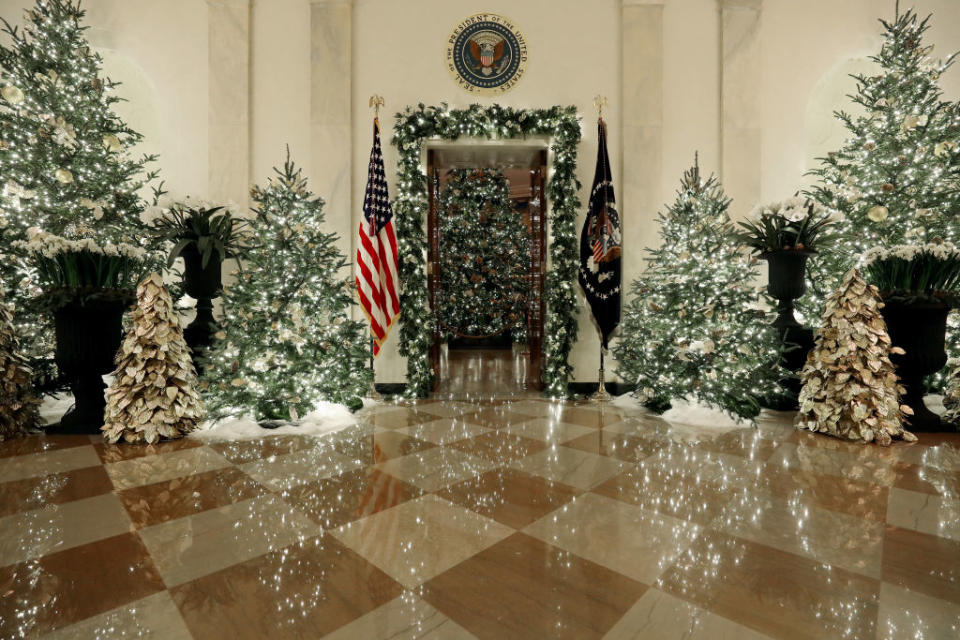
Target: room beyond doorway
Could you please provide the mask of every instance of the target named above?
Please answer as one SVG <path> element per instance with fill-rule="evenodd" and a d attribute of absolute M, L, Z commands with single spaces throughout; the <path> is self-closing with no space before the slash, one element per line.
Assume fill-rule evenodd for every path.
<path fill-rule="evenodd" d="M 436 383 L 434 391 L 452 395 L 499 394 L 541 389 L 544 305 L 543 296 L 546 231 L 544 192 L 547 154 L 543 147 L 495 147 L 471 144 L 427 150 L 430 213 L 427 222 L 429 245 L 427 270 L 429 299 L 436 323 L 431 357 Z"/>

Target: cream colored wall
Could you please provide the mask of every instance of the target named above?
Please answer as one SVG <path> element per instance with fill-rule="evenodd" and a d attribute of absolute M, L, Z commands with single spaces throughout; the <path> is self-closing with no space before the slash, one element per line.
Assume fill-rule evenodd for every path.
<path fill-rule="evenodd" d="M 756 197 L 766 200 L 784 197 L 803 185 L 816 156 L 839 145 L 845 132 L 828 114 L 849 103 L 842 97 L 855 86 L 845 73 L 870 68 L 865 60 L 880 44 L 878 16 L 892 17 L 894 0 L 493 0 L 483 4 L 457 0 L 86 0 L 91 43 L 103 53 L 108 74 L 125 83 L 119 93 L 132 101 L 118 107 L 132 126 L 145 134 L 144 151 L 159 153 L 162 173 L 172 191 L 245 201 L 247 184 L 267 178 L 288 145 L 316 191 L 326 199 L 328 227 L 341 235 L 341 248 L 352 255 L 370 144 L 369 94 L 385 95 L 385 154 L 392 191 L 396 154 L 389 141 L 393 113 L 407 104 L 448 102 L 452 107 L 495 101 L 466 94 L 452 82 L 443 63 L 443 42 L 458 21 L 478 11 L 500 12 L 513 19 L 528 39 L 530 57 L 525 78 L 498 102 L 528 108 L 573 103 L 585 118 L 579 172 L 585 205 L 596 152 L 593 95 L 603 93 L 612 99 L 607 114 L 617 193 L 624 219 L 627 279 L 643 270 L 642 246 L 657 242 L 656 210 L 672 198 L 681 174 L 698 150 L 704 171 L 727 172 L 736 215 L 748 210 Z M 960 49 L 960 1 L 916 0 L 919 13 L 935 13 L 928 39 L 940 55 Z M 598 342 L 587 314 L 580 312 L 580 337 L 572 354 L 575 380 L 595 380 Z M 401 382 L 406 370 L 393 335 L 377 364 L 378 381 Z M 32 1 L 0 0 L 0 15 L 16 23 Z M 941 78 L 948 98 L 960 100 L 960 69 Z M 730 143 L 737 138 L 722 123 L 735 123 L 758 147 Z"/>
<path fill-rule="evenodd" d="M 530 108 L 573 104 L 585 118 L 580 149 L 578 177 L 585 186 L 580 196 L 585 205 L 594 167 L 597 144 L 593 97 L 599 93 L 611 97 L 611 106 L 605 113 L 611 131 L 610 152 L 613 158 L 619 158 L 619 112 L 616 100 L 619 93 L 619 0 L 530 0 L 522 2 L 488 1 L 481 6 L 469 0 L 410 0 L 402 2 L 387 0 L 358 0 L 354 3 L 353 160 L 353 203 L 360 204 L 365 181 L 371 131 L 371 115 L 366 103 L 373 92 L 385 96 L 389 115 L 407 105 L 449 103 L 452 108 L 464 107 L 474 102 Z M 505 15 L 513 20 L 526 38 L 531 55 L 524 78 L 514 90 L 498 98 L 477 97 L 457 87 L 444 65 L 444 42 L 460 20 L 481 10 Z M 572 355 L 577 379 L 595 378 L 598 361 L 598 340 L 587 313 L 580 312 L 580 336 Z M 394 334 L 377 360 L 377 377 L 381 382 L 402 380 L 406 370 L 405 361 L 397 354 L 398 336 Z M 382 118 L 386 136 L 384 156 L 393 195 L 397 151 L 388 143 L 392 118 Z M 354 208 L 354 229 L 361 214 Z"/>

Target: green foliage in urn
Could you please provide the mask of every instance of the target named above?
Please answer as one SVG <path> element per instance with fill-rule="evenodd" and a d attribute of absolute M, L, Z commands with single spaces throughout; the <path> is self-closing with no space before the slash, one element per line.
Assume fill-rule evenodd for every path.
<path fill-rule="evenodd" d="M 189 247 L 195 248 L 201 257 L 201 267 L 205 268 L 214 255 L 222 262 L 230 258 L 239 258 L 250 241 L 248 222 L 237 218 L 227 205 L 215 205 L 208 203 L 190 201 L 174 203 L 152 222 L 153 231 L 159 239 L 173 244 L 168 256 L 168 267 Z"/>

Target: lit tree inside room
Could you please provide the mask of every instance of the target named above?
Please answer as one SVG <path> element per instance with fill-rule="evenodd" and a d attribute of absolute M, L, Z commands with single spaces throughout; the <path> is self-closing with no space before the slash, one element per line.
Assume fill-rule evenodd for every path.
<path fill-rule="evenodd" d="M 373 378 L 367 366 L 368 347 L 366 327 L 348 316 L 353 299 L 352 283 L 340 276 L 349 263 L 336 246 L 337 234 L 324 232 L 323 200 L 308 191 L 305 179 L 289 158 L 265 187 L 255 186 L 252 191 L 255 217 L 251 224 L 254 245 L 246 255 L 235 283 L 225 285 L 223 299 L 224 317 L 206 362 L 202 384 L 207 396 L 207 410 L 214 416 L 253 414 L 258 419 L 297 419 L 312 411 L 319 401 L 343 402 L 357 409 Z"/>
<path fill-rule="evenodd" d="M 502 172 L 490 169 L 457 169 L 452 171 L 439 196 L 440 234 L 441 291 L 437 312 L 442 329 L 450 339 L 464 336 L 481 338 L 509 332 L 514 342 L 526 342 L 527 314 L 527 275 L 529 271 L 529 234 L 519 210 L 510 198 L 508 182 Z"/>
<path fill-rule="evenodd" d="M 825 205 L 844 213 L 836 248 L 817 257 L 810 265 L 812 300 L 817 307 L 830 292 L 837 288 L 844 273 L 856 263 L 858 256 L 871 247 L 904 244 L 922 244 L 938 238 L 960 243 L 960 104 L 944 100 L 938 81 L 954 62 L 955 54 L 941 61 L 932 56 L 933 45 L 924 45 L 922 39 L 929 26 L 930 16 L 922 20 L 910 9 L 891 22 L 881 20 L 886 37 L 879 53 L 871 58 L 879 65 L 876 75 L 856 75 L 857 91 L 851 97 L 860 112 L 858 116 L 842 110 L 837 114 L 849 133 L 843 147 L 827 156 L 814 174 L 819 178 L 813 194 Z M 960 320 L 953 313 L 948 351 L 955 356 L 960 345 Z"/>
<path fill-rule="evenodd" d="M 26 14 L 23 29 L 3 21 L 4 42 L 0 47 L 0 175 L 3 183 L 0 192 L 0 274 L 10 293 L 10 299 L 16 309 L 17 330 L 31 359 L 44 359 L 52 350 L 47 319 L 36 303 L 39 290 L 36 273 L 26 256 L 13 250 L 13 241 L 26 239 L 26 229 L 34 227 L 56 235 L 69 235 L 79 230 L 101 241 L 143 243 L 148 235 L 139 232 L 143 203 L 137 192 L 155 175 L 144 171 L 153 156 L 133 157 L 131 150 L 142 138 L 112 111 L 119 99 L 114 90 L 118 84 L 101 76 L 102 59 L 88 44 L 82 22 L 85 13 L 74 0 L 39 0 Z"/>
<path fill-rule="evenodd" d="M 647 271 L 632 286 L 632 298 L 624 308 L 621 336 L 614 350 L 618 363 L 618 374 L 629 384 L 636 384 L 636 395 L 650 408 L 661 413 L 668 408 L 672 399 L 696 400 L 742 418 L 752 418 L 760 412 L 758 397 L 770 397 L 777 392 L 779 344 L 762 311 L 761 293 L 753 283 L 757 276 L 756 260 L 741 254 L 727 212 L 730 201 L 713 175 L 704 180 L 697 165 L 684 173 L 675 202 L 659 215 L 661 248 L 649 251 Z"/>

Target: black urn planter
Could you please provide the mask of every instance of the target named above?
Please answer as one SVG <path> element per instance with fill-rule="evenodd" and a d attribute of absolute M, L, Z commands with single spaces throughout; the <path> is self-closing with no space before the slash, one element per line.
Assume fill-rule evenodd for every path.
<path fill-rule="evenodd" d="M 778 329 L 784 344 L 784 350 L 781 354 L 781 365 L 787 370 L 796 374 L 804 367 L 808 353 L 814 344 L 814 331 L 799 324 L 794 314 L 794 301 L 805 293 L 806 288 L 805 281 L 806 265 L 808 258 L 817 252 L 810 250 L 783 250 L 763 253 L 759 256 L 768 262 L 768 293 L 778 301 L 778 315 L 771 325 Z M 780 410 L 791 410 L 799 408 L 797 400 L 801 385 L 799 377 L 791 377 L 780 380 L 780 385 L 784 392 L 780 397 L 768 399 L 763 403 L 769 408 Z"/>
<path fill-rule="evenodd" d="M 63 416 L 59 423 L 48 428 L 49 433 L 98 434 L 103 423 L 106 404 L 104 394 L 105 386 L 102 377 L 115 369 L 114 361 L 122 340 L 122 319 L 124 311 L 132 301 L 132 295 L 109 300 L 71 301 L 57 308 L 54 313 L 56 342 L 55 360 L 63 378 L 68 380 L 74 396 L 74 407 Z"/>
<path fill-rule="evenodd" d="M 201 374 L 200 355 L 208 348 L 217 329 L 213 313 L 213 299 L 221 295 L 222 287 L 222 262 L 218 253 L 214 252 L 206 266 L 202 266 L 202 256 L 195 245 L 190 245 L 181 252 L 185 264 L 184 279 L 184 286 L 186 293 L 197 300 L 195 319 L 184 330 L 185 341 L 192 351 L 196 371 Z"/>
<path fill-rule="evenodd" d="M 891 360 L 896 368 L 896 372 L 906 392 L 900 402 L 910 407 L 915 415 L 908 417 L 909 430 L 920 432 L 943 431 L 949 429 L 939 416 L 928 409 L 923 400 L 925 392 L 924 378 L 940 370 L 948 362 L 945 347 L 946 322 L 950 309 L 947 305 L 935 303 L 905 303 L 897 301 L 885 300 L 885 305 L 881 310 L 893 345 L 902 348 L 906 353 L 902 355 L 892 355 Z"/>

